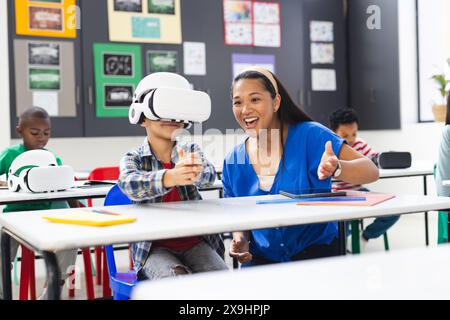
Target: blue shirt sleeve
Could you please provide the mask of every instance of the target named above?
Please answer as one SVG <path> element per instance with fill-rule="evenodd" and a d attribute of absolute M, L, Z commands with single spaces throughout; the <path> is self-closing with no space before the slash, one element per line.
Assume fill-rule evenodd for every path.
<path fill-rule="evenodd" d="M 227 165 L 227 160 L 225 159 L 223 163 L 222 180 L 223 190 L 225 199 L 226 198 L 231 197 L 235 197 L 235 196 L 232 190 L 232 187 L 230 179 L 230 174 L 229 169 Z"/>

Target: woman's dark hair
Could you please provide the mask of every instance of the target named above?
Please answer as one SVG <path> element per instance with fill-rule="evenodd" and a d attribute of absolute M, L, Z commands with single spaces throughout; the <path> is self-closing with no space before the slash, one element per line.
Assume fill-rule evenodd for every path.
<path fill-rule="evenodd" d="M 276 76 L 274 74 L 273 76 L 277 84 L 279 93 L 281 97 L 281 104 L 279 109 L 277 113 L 278 118 L 280 122 L 280 131 L 281 136 L 282 148 L 284 151 L 284 128 L 289 125 L 296 124 L 307 121 L 313 121 L 313 119 L 308 115 L 299 107 L 295 104 L 290 96 L 287 91 Z M 273 99 L 276 97 L 276 91 L 270 80 L 265 76 L 263 74 L 256 71 L 247 71 L 236 76 L 233 82 L 233 87 L 236 82 L 243 79 L 255 79 L 260 80 Z M 231 95 L 233 89 L 231 87 Z"/>
<path fill-rule="evenodd" d="M 447 96 L 447 108 L 446 119 L 445 123 L 446 125 L 450 125 L 450 91 Z"/>

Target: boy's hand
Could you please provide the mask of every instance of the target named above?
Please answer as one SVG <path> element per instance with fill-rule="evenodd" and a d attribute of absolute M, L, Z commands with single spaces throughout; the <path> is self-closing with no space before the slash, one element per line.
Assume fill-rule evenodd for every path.
<path fill-rule="evenodd" d="M 252 259 L 252 255 L 249 251 L 249 241 L 243 237 L 239 237 L 241 238 L 233 238 L 230 245 L 229 255 L 234 258 L 237 258 L 240 263 L 247 263 L 251 261 Z"/>
<path fill-rule="evenodd" d="M 327 179 L 332 176 L 335 171 L 336 171 L 338 164 L 338 159 L 334 153 L 332 148 L 332 144 L 331 141 L 328 141 L 325 146 L 325 150 L 322 156 L 322 158 L 320 164 L 318 168 L 318 176 L 320 180 L 324 180 Z"/>
<path fill-rule="evenodd" d="M 182 186 L 191 185 L 196 182 L 196 181 L 203 170 L 203 166 L 200 158 L 197 153 L 190 153 L 186 154 L 182 148 L 178 149 L 179 160 L 173 169 L 167 170 L 164 176 L 163 181 L 164 187 L 169 188 L 176 186 Z"/>
<path fill-rule="evenodd" d="M 2 187 L 7 186 L 7 182 L 5 181 L 0 181 L 0 187 Z"/>

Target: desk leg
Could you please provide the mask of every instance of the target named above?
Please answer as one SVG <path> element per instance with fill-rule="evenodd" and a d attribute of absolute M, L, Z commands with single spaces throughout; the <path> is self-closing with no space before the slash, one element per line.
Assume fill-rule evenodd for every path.
<path fill-rule="evenodd" d="M 346 234 L 345 221 L 339 221 L 338 224 L 338 232 L 339 250 L 339 255 L 346 255 Z"/>
<path fill-rule="evenodd" d="M 55 253 L 51 252 L 43 251 L 42 255 L 45 261 L 46 267 L 48 291 L 48 300 L 59 300 L 61 291 L 60 282 L 61 284 L 61 278 L 58 265 L 57 260 Z"/>
<path fill-rule="evenodd" d="M 351 223 L 351 228 L 352 248 L 352 254 L 360 254 L 361 250 L 360 249 L 360 241 L 359 237 L 360 237 L 359 225 L 359 221 L 357 220 L 352 220 Z"/>
<path fill-rule="evenodd" d="M 425 234 L 426 246 L 430 245 L 429 244 L 429 240 L 428 225 L 428 212 L 425 212 Z M 425 175 L 423 176 L 424 192 L 425 197 L 427 194 L 427 179 L 426 181 L 427 176 Z"/>
<path fill-rule="evenodd" d="M 2 276 L 3 298 L 5 300 L 12 300 L 12 292 L 11 271 L 11 258 L 10 245 L 11 239 L 9 235 L 1 229 L 1 264 Z"/>

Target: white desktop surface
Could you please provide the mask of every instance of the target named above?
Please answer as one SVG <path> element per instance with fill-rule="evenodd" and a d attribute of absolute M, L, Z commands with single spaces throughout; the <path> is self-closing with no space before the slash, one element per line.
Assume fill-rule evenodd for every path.
<path fill-rule="evenodd" d="M 248 268 L 237 270 L 206 273 L 153 281 L 143 281 L 133 289 L 132 299 L 141 300 L 280 300 L 343 299 L 450 299 L 450 245 L 442 245 L 437 248 L 426 248 L 402 250 L 387 252 L 345 256 Z"/>
<path fill-rule="evenodd" d="M 147 240 L 156 240 L 233 231 L 314 223 L 417 212 L 446 209 L 450 208 L 450 198 L 446 197 L 422 196 L 400 196 L 372 207 L 328 206 L 298 206 L 293 203 L 256 205 L 256 199 L 280 198 L 282 196 L 267 196 L 261 197 L 214 199 L 199 201 L 108 207 L 110 211 L 137 216 L 137 221 L 133 223 L 106 227 L 94 227 L 53 223 L 46 221 L 42 216 L 61 212 L 78 211 L 84 209 L 68 209 L 47 211 L 17 212 L 0 215 L 0 225 L 15 235 L 29 243 L 35 248 L 42 251 L 59 251 L 69 249 L 111 244 L 129 243 Z"/>
<path fill-rule="evenodd" d="M 386 178 L 397 177 L 403 177 L 423 175 L 433 175 L 434 165 L 433 163 L 425 161 L 413 161 L 410 168 L 400 169 L 380 169 L 380 179 Z"/>
<path fill-rule="evenodd" d="M 87 188 L 72 188 L 68 190 L 55 192 L 45 193 L 16 192 L 13 192 L 6 189 L 0 189 L 0 205 L 11 203 L 34 201 L 43 200 L 43 201 L 63 199 L 70 199 L 89 198 L 96 197 L 105 196 L 112 187 L 112 185 L 108 185 L 106 186 L 94 186 Z"/>

